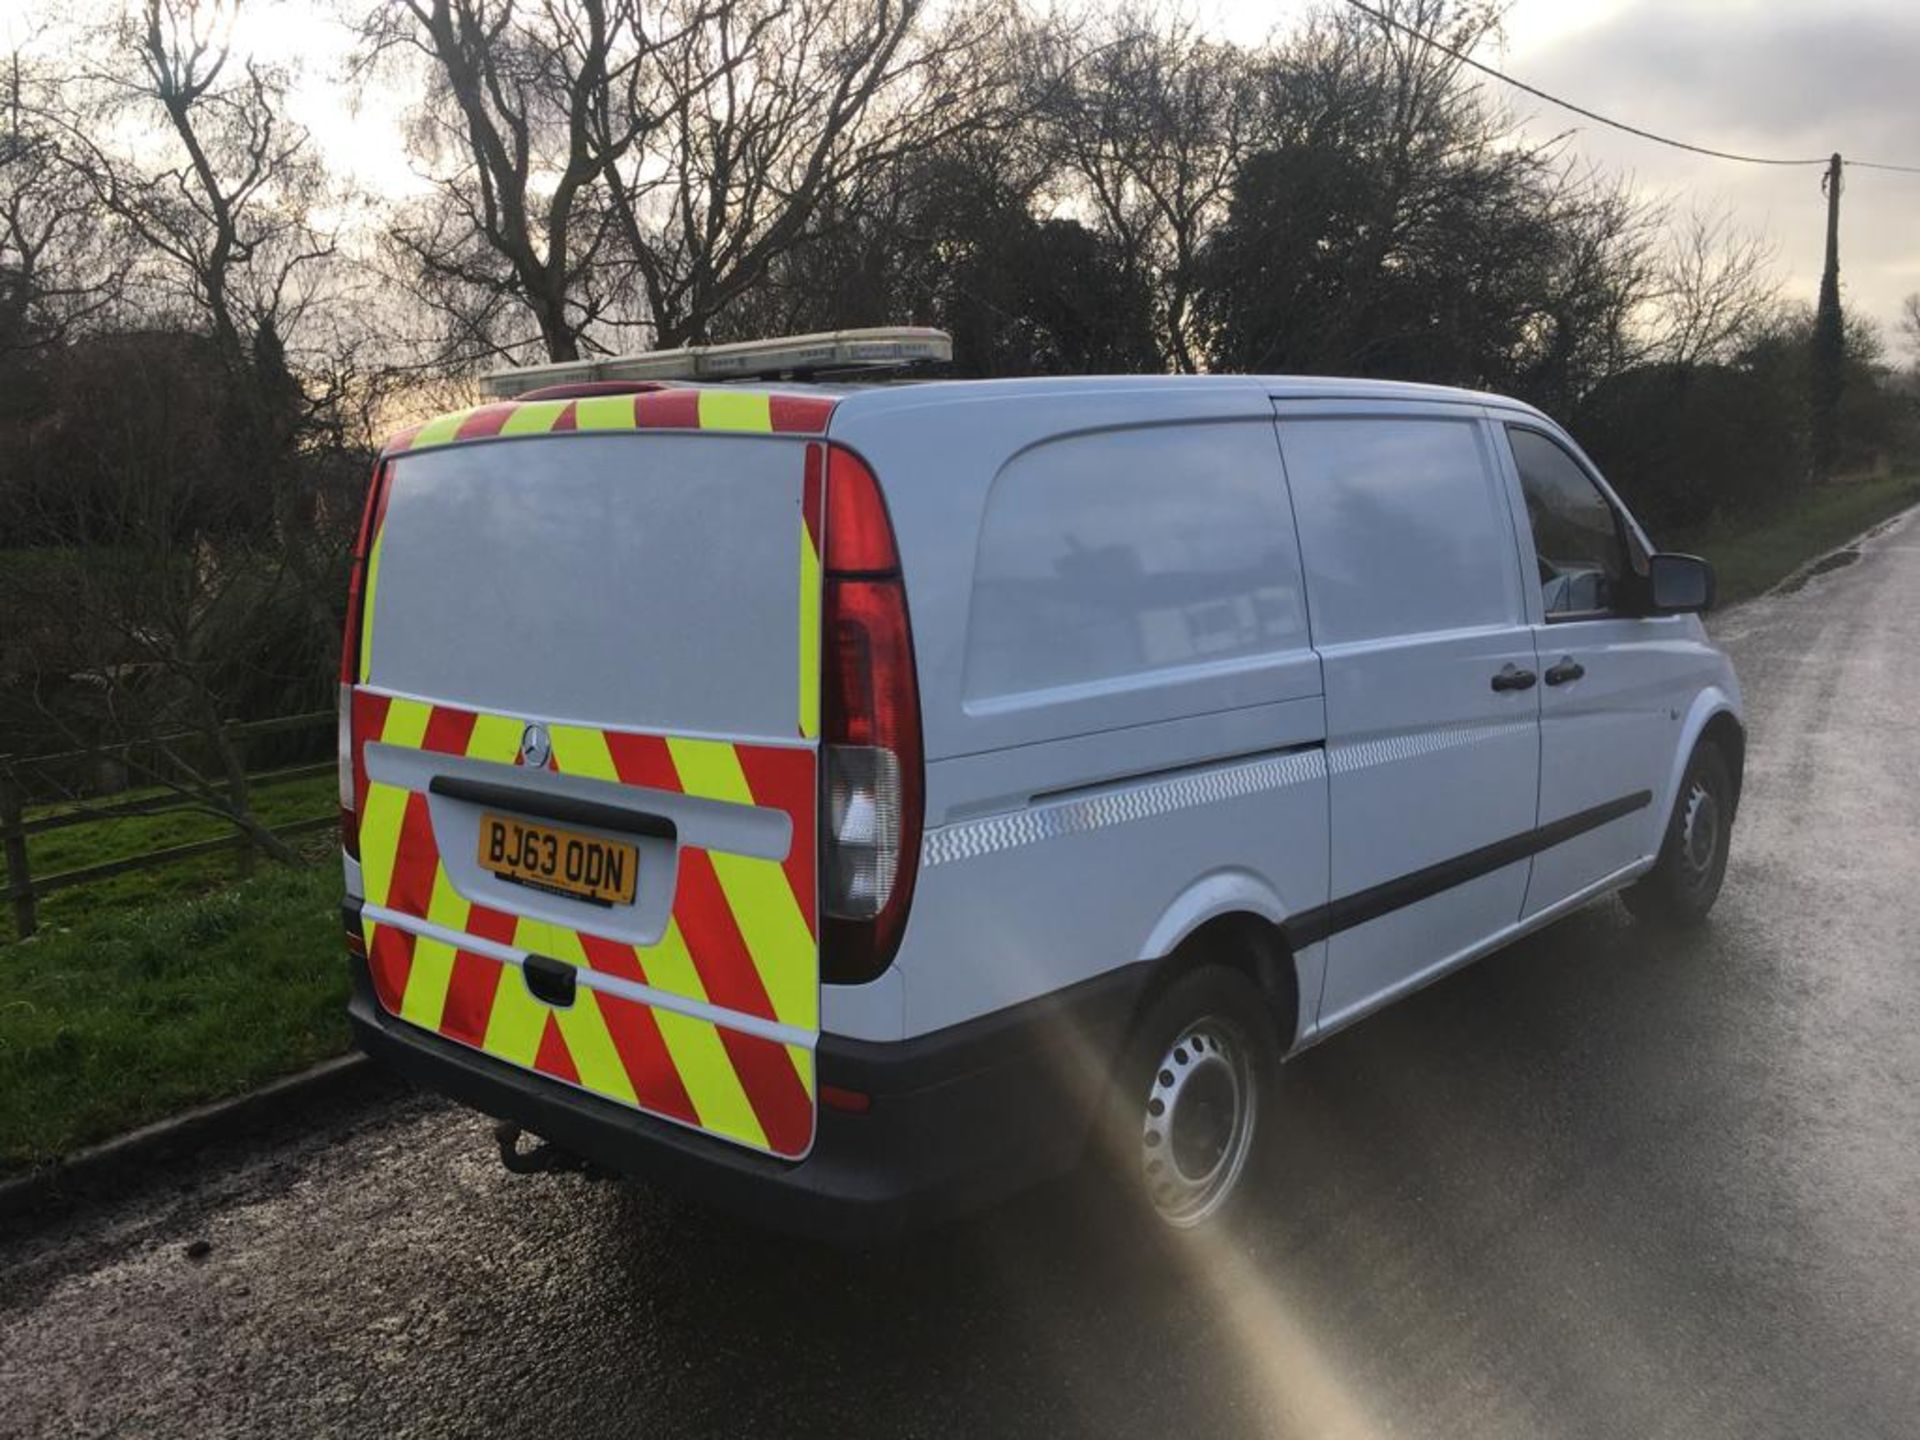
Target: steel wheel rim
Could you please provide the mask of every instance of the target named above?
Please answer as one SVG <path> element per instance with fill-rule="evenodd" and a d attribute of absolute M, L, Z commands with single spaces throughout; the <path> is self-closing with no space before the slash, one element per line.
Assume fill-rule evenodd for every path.
<path fill-rule="evenodd" d="M 1257 1099 L 1249 1048 L 1235 1026 L 1211 1016 L 1184 1028 L 1166 1049 L 1155 1068 L 1143 1112 L 1141 1162 L 1143 1179 L 1156 1212 L 1169 1224 L 1182 1229 L 1197 1225 L 1217 1211 L 1234 1189 L 1251 1150 Z"/>
<path fill-rule="evenodd" d="M 1694 887 L 1702 886 L 1711 875 L 1720 844 L 1721 827 L 1718 802 L 1711 788 L 1702 780 L 1696 779 L 1689 790 L 1683 814 L 1681 851 Z"/>

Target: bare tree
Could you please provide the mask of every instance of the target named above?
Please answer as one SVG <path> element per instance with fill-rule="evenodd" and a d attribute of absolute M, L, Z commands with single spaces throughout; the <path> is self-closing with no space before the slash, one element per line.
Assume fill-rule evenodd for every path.
<path fill-rule="evenodd" d="M 921 0 L 670 0 L 644 9 L 638 0 L 403 0 L 366 22 L 370 64 L 410 52 L 428 65 L 432 100 L 417 119 L 416 145 L 433 168 L 437 194 L 393 232 L 402 259 L 424 279 L 461 352 L 512 354 L 530 333 L 549 359 L 573 359 L 631 325 L 646 325 L 661 346 L 698 340 L 832 209 L 832 201 L 912 155 L 986 123 L 1006 82 L 999 71 L 965 63 L 993 28 L 987 11 L 969 6 L 933 25 Z"/>
<path fill-rule="evenodd" d="M 303 128 L 286 119 L 287 73 L 232 52 L 230 34 L 243 0 L 147 0 L 121 18 L 106 63 L 89 77 L 98 104 L 70 123 L 68 132 L 87 152 L 82 165 L 101 207 L 129 229 L 147 255 L 142 277 L 179 296 L 207 326 L 225 362 L 239 373 L 262 326 L 285 336 L 311 296 L 302 281 L 335 253 L 336 241 L 311 218 L 326 184 Z M 145 128 L 151 138 L 164 140 L 154 161 L 107 147 L 94 137 L 122 124 Z"/>
<path fill-rule="evenodd" d="M 1740 230 L 1725 210 L 1693 209 L 1677 229 L 1660 264 L 1652 325 L 1652 351 L 1659 360 L 1683 366 L 1730 360 L 1754 335 L 1775 309 L 1779 298 L 1775 245 L 1761 234 Z"/>
<path fill-rule="evenodd" d="M 1517 389 L 1546 398 L 1576 396 L 1615 360 L 1641 287 L 1623 267 L 1644 243 L 1631 200 L 1559 161 L 1554 143 L 1527 143 L 1514 135 L 1511 119 L 1443 51 L 1374 18 L 1327 14 L 1257 57 L 1260 108 L 1254 146 L 1235 170 L 1225 216 L 1212 226 L 1201 252 L 1200 319 L 1210 365 L 1226 369 L 1381 375 Z M 1400 22 L 1455 48 L 1470 45 L 1491 21 L 1482 7 L 1426 1 L 1391 5 Z"/>
<path fill-rule="evenodd" d="M 1651 352 L 1642 313 L 1661 289 L 1659 239 L 1666 220 L 1663 208 L 1637 195 L 1627 183 L 1587 167 L 1559 171 L 1544 199 L 1548 247 L 1530 314 L 1507 381 L 1529 398 L 1561 413 L 1571 413 L 1597 385 L 1645 361 Z"/>
<path fill-rule="evenodd" d="M 373 379 L 319 302 L 339 295 L 336 239 L 314 217 L 334 191 L 286 108 L 290 76 L 233 47 L 238 0 L 137 0 L 114 27 L 75 39 L 57 83 L 36 83 L 15 65 L 11 117 L 0 152 L 0 262 L 44 296 L 62 255 L 78 259 L 61 291 L 115 296 L 118 327 L 67 325 L 33 357 L 34 421 L 0 434 L 8 532 L 36 554 L 4 608 L 30 635 L 9 647 L 0 700 L 33 718 L 37 732 L 81 746 L 136 741 L 136 773 L 227 819 L 266 853 L 290 856 L 252 812 L 242 756 L 227 727 L 243 714 L 310 708 L 337 626 L 343 473 L 365 474 L 365 414 Z"/>
<path fill-rule="evenodd" d="M 83 174 L 75 167 L 72 141 L 50 117 L 60 85 L 48 68 L 17 49 L 0 61 L 0 359 L 59 346 L 85 325 L 106 315 L 120 295 L 127 265 L 125 249 L 104 224 Z"/>
<path fill-rule="evenodd" d="M 833 197 L 851 192 L 966 133 L 998 123 L 1009 77 L 976 61 L 998 22 L 988 7 L 959 8 L 938 24 L 928 21 L 924 0 L 730 0 L 701 16 L 687 8 L 678 39 L 663 49 L 647 75 L 652 87 L 632 95 L 633 108 L 659 117 L 650 145 L 635 147 L 608 171 L 607 203 L 660 346 L 704 340 L 716 319 L 766 275 L 773 262 L 799 244 Z"/>
<path fill-rule="evenodd" d="M 1258 141 L 1259 105 L 1254 71 L 1239 48 L 1205 40 L 1192 20 L 1136 9 L 1121 12 L 1091 34 L 1069 34 L 1041 57 L 1049 137 L 1101 224 L 1135 263 L 1147 271 L 1156 292 L 1161 346 L 1169 367 L 1188 373 L 1200 368 L 1203 346 L 1194 334 L 1194 301 L 1200 287 L 1199 258 L 1204 239 L 1220 220 L 1239 166 Z"/>
<path fill-rule="evenodd" d="M 644 84 L 642 69 L 663 42 L 636 0 L 403 0 L 375 11 L 363 25 L 372 61 L 408 49 L 426 61 L 427 99 L 415 119 L 414 138 L 435 182 L 436 198 L 393 229 L 393 242 L 429 285 L 433 300 L 451 323 L 456 345 L 470 354 L 511 349 L 521 315 L 530 318 L 545 359 L 578 359 L 595 326 L 618 319 L 618 292 L 604 270 L 609 227 L 592 191 L 651 128 L 654 118 L 631 103 Z M 670 26 L 702 23 L 706 10 L 698 2 L 688 14 L 661 21 Z"/>

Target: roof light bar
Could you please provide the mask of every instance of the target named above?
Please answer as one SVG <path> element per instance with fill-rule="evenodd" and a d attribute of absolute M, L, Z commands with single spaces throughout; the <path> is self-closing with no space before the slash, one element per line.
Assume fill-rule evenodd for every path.
<path fill-rule="evenodd" d="M 509 369 L 488 374 L 481 381 L 491 397 L 506 399 L 543 387 L 605 381 L 726 380 L 784 374 L 946 362 L 952 359 L 952 339 L 946 332 L 926 327 L 881 327 L 699 346 Z"/>

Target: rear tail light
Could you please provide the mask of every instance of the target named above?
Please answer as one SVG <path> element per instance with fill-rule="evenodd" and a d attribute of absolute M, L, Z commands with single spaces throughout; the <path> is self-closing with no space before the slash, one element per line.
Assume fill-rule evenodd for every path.
<path fill-rule="evenodd" d="M 822 974 L 828 982 L 853 983 L 873 979 L 890 965 L 903 932 L 917 870 L 923 820 L 924 774 L 916 674 L 904 590 L 892 528 L 877 483 L 868 467 L 849 451 L 828 448 L 824 558 L 823 751 L 826 802 L 822 881 L 825 918 Z"/>
<path fill-rule="evenodd" d="M 898 757 L 894 752 L 875 746 L 833 745 L 826 752 L 826 777 L 831 844 L 828 851 L 826 883 L 830 914 L 852 919 L 870 919 L 885 909 L 897 877 L 901 831 L 901 789 Z"/>
<path fill-rule="evenodd" d="M 373 471 L 351 560 L 348 599 L 342 637 L 337 729 L 341 844 L 347 855 L 359 858 L 358 821 L 356 803 L 358 754 L 354 746 L 352 728 L 353 686 L 360 677 L 363 641 L 363 614 L 370 572 L 370 554 L 384 514 L 389 467 L 383 460 Z"/>

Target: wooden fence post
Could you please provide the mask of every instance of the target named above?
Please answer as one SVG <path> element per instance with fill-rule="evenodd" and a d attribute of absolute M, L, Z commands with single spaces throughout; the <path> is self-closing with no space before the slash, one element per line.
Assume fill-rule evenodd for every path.
<path fill-rule="evenodd" d="M 38 925 L 23 822 L 22 794 L 9 758 L 0 756 L 0 840 L 3 844 L 11 905 L 17 938 L 23 940 L 33 935 Z"/>
<path fill-rule="evenodd" d="M 219 738 L 222 753 L 221 758 L 226 774 L 229 799 L 237 812 L 250 812 L 249 790 L 239 746 L 239 727 L 231 719 L 221 723 Z M 254 874 L 257 848 L 252 834 L 244 829 L 239 834 L 239 871 L 243 878 Z"/>

